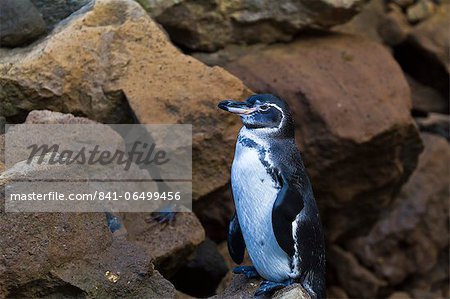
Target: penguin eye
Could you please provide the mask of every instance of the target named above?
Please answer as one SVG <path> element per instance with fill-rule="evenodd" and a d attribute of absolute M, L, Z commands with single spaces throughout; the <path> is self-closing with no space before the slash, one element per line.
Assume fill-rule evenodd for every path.
<path fill-rule="evenodd" d="M 262 111 L 266 111 L 270 108 L 269 107 L 268 105 L 263 105 L 259 106 L 259 109 Z"/>

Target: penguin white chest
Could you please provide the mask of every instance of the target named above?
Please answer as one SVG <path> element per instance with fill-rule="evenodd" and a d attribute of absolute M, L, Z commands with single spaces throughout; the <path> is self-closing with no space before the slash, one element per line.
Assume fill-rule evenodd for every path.
<path fill-rule="evenodd" d="M 256 148 L 244 146 L 238 142 L 232 168 L 232 183 L 233 195 L 235 202 L 237 214 L 248 252 L 254 266 L 260 275 L 266 279 L 272 281 L 282 281 L 288 279 L 291 271 L 289 257 L 281 248 L 276 240 L 273 230 L 272 223 L 272 208 L 279 191 L 273 179 L 268 173 L 265 167 L 260 160 L 258 151 Z"/>

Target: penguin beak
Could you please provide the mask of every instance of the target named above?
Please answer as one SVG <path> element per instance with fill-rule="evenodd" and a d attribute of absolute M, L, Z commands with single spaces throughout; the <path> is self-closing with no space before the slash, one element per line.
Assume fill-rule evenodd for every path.
<path fill-rule="evenodd" d="M 219 108 L 232 113 L 239 115 L 244 115 L 249 114 L 255 111 L 256 111 L 256 107 L 252 107 L 252 105 L 246 102 L 238 102 L 230 100 L 225 100 L 221 102 L 218 105 Z"/>

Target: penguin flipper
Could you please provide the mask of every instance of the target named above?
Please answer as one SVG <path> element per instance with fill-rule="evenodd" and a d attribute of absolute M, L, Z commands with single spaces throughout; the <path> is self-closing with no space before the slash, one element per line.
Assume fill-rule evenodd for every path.
<path fill-rule="evenodd" d="M 292 231 L 293 231 L 292 223 L 304 207 L 303 197 L 297 188 L 290 186 L 282 177 L 280 181 L 282 187 L 276 198 L 272 211 L 272 223 L 274 234 L 279 245 L 290 257 L 293 257 L 295 252 L 294 243 L 295 243 Z"/>
<path fill-rule="evenodd" d="M 230 255 L 235 263 L 240 264 L 243 262 L 244 255 L 246 246 L 243 237 L 242 233 L 236 212 L 232 218 L 229 224 L 229 230 L 227 242 Z"/>

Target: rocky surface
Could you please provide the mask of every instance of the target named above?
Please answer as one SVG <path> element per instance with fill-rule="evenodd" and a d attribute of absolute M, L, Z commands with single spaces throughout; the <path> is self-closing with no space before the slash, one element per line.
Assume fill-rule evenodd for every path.
<path fill-rule="evenodd" d="M 349 228 L 354 233 L 369 228 L 378 215 L 392 200 L 392 196 L 407 179 L 416 166 L 417 158 L 422 148 L 418 133 L 410 114 L 411 104 L 409 88 L 401 70 L 387 50 L 380 45 L 360 38 L 340 35 L 331 35 L 300 40 L 288 46 L 275 46 L 253 55 L 249 54 L 225 67 L 241 79 L 256 92 L 264 91 L 280 95 L 290 104 L 297 128 L 296 138 L 303 153 L 319 204 L 326 208 L 324 216 L 330 240 L 334 240 Z M 370 215 L 364 212 L 370 210 Z"/>
<path fill-rule="evenodd" d="M 59 27 L 46 39 L 28 51 L 17 53 L 12 51 L 0 58 L 0 81 L 2 85 L 0 108 L 6 117 L 19 117 L 26 111 L 41 108 L 84 115 L 101 122 L 111 123 L 131 121 L 134 113 L 140 123 L 187 123 L 193 125 L 193 198 L 197 199 L 226 184 L 229 179 L 228 163 L 232 158 L 234 139 L 239 127 L 238 120 L 231 115 L 217 113 L 216 103 L 223 98 L 244 99 L 250 92 L 241 81 L 218 67 L 209 68 L 191 57 L 182 54 L 171 44 L 166 36 L 138 4 L 132 1 L 98 0 L 91 11 L 75 16 L 65 24 Z"/>
<path fill-rule="evenodd" d="M 49 29 L 53 28 L 57 24 L 61 21 L 68 17 L 73 13 L 77 11 L 84 6 L 88 4 L 92 4 L 95 0 L 30 0 L 34 4 L 41 14 Z"/>
<path fill-rule="evenodd" d="M 23 46 L 35 40 L 46 31 L 46 25 L 42 17 L 39 12 L 30 0 L 2 0 L 0 14 L 0 47 L 12 47 Z"/>
<path fill-rule="evenodd" d="M 302 29 L 311 28 L 325 28 L 348 21 L 360 9 L 364 2 L 360 0 L 331 1 L 321 0 L 312 2 L 307 0 L 297 1 L 286 0 L 280 1 L 254 1 L 244 0 L 234 1 L 218 0 L 202 2 L 189 0 L 164 1 L 138 0 L 147 10 L 152 17 L 165 28 L 175 43 L 192 50 L 211 51 L 216 50 L 230 44 L 250 44 L 259 42 L 266 43 L 291 40 L 294 35 Z"/>
<path fill-rule="evenodd" d="M 425 146 L 425 150 L 420 157 L 419 163 L 415 172 L 402 189 L 391 210 L 378 222 L 367 236 L 359 238 L 351 242 L 350 249 L 361 261 L 367 267 L 374 270 L 375 274 L 393 285 L 397 285 L 414 276 L 424 276 L 435 267 L 440 267 L 440 255 L 448 251 L 448 239 L 441 237 L 449 234 L 448 223 L 449 175 L 450 147 L 444 139 L 428 134 L 422 134 Z M 449 286 L 443 282 L 448 280 L 448 273 L 429 287 L 429 291 L 439 297 L 445 295 L 444 290 Z"/>
<path fill-rule="evenodd" d="M 248 279 L 243 275 L 233 275 L 231 282 L 227 288 L 224 292 L 220 294 L 209 298 L 220 299 L 224 298 L 237 299 L 246 299 L 255 298 L 254 293 L 258 289 L 261 279 Z M 303 288 L 300 284 L 294 284 L 284 288 L 275 292 L 272 296 L 272 298 L 277 299 L 295 299 L 312 299 L 309 295 Z"/>
<path fill-rule="evenodd" d="M 411 90 L 411 94 L 414 113 L 421 114 L 425 114 L 435 112 L 435 113 L 448 114 L 449 112 L 449 101 L 444 97 L 436 90 L 428 86 L 422 84 L 411 77 L 407 76 L 407 80 Z"/>
<path fill-rule="evenodd" d="M 188 259 L 192 257 L 198 245 L 204 240 L 205 236 L 204 230 L 197 218 L 192 212 L 178 212 L 172 225 L 168 225 L 162 224 L 155 220 L 151 213 L 122 213 L 121 217 L 128 234 L 127 239 L 133 243 L 141 247 L 148 255 L 152 257 L 155 267 L 167 277 L 171 276 L 188 262 Z"/>
<path fill-rule="evenodd" d="M 194 258 L 174 275 L 171 279 L 171 281 L 178 290 L 203 298 L 214 295 L 217 287 L 229 270 L 224 258 L 218 250 L 217 245 L 209 239 L 207 239 L 198 246 L 194 254 Z"/>
<path fill-rule="evenodd" d="M 433 134 L 439 135 L 444 138 L 450 141 L 450 119 L 448 115 L 439 114 L 435 113 L 431 113 L 425 117 L 416 117 L 415 119 L 421 131 L 426 132 Z"/>

